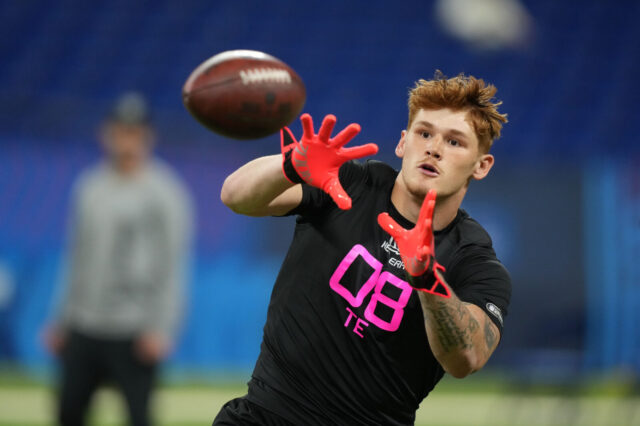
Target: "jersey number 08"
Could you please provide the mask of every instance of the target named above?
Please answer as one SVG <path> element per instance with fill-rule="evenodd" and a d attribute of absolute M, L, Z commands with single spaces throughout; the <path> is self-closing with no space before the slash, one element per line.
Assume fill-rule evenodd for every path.
<path fill-rule="evenodd" d="M 361 245 L 357 243 L 347 254 L 337 267 L 330 279 L 330 287 L 347 301 L 353 307 L 360 307 L 368 294 L 373 290 L 373 294 L 365 310 L 364 317 L 370 322 L 384 330 L 392 332 L 396 331 L 399 327 L 413 288 L 405 281 L 386 271 L 382 272 L 383 264 L 372 255 Z M 340 282 L 351 265 L 359 256 L 374 269 L 371 274 L 360 288 L 355 296 Z M 376 315 L 375 310 L 379 302 L 393 310 L 392 318 L 388 322 Z M 397 301 L 382 293 L 383 288 L 388 284 L 393 285 L 401 291 Z"/>

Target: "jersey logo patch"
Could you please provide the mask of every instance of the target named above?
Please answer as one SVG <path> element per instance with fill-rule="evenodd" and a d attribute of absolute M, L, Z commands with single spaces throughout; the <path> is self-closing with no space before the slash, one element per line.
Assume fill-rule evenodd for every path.
<path fill-rule="evenodd" d="M 400 253 L 396 243 L 392 237 L 390 237 L 389 240 L 383 242 L 381 246 L 387 253 L 393 255 L 400 256 Z M 389 257 L 388 263 L 392 266 L 401 269 L 405 269 L 403 262 L 399 259 L 393 257 Z"/>
<path fill-rule="evenodd" d="M 394 237 L 390 237 L 388 241 L 384 241 L 382 245 L 381 246 L 387 253 L 392 254 L 399 256 L 400 254 L 398 247 L 396 243 L 393 238 Z"/>
<path fill-rule="evenodd" d="M 486 306 L 487 310 L 494 316 L 498 319 L 501 325 L 503 325 L 503 319 L 501 311 L 495 304 L 491 303 L 487 303 Z"/>

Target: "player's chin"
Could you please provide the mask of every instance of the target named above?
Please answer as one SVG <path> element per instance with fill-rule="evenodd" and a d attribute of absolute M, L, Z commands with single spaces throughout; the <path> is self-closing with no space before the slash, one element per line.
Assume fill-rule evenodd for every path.
<path fill-rule="evenodd" d="M 411 188 L 411 194 L 417 199 L 421 200 L 425 198 L 428 193 L 431 189 L 434 189 L 439 193 L 438 187 L 432 183 L 428 183 L 422 182 L 422 183 Z"/>

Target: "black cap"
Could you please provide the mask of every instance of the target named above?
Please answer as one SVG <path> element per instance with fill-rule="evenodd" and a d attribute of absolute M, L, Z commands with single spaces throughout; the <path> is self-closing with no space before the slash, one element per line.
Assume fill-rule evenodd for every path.
<path fill-rule="evenodd" d="M 144 96 L 137 92 L 129 92 L 121 95 L 116 101 L 108 117 L 110 121 L 130 125 L 148 125 L 150 122 L 149 108 L 146 100 Z"/>

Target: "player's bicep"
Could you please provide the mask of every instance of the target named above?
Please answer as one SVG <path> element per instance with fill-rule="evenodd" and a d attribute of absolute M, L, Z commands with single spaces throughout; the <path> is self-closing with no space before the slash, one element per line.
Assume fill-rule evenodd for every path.
<path fill-rule="evenodd" d="M 297 184 L 281 193 L 265 206 L 249 214 L 252 216 L 281 216 L 285 215 L 300 205 L 303 196 L 302 185 Z"/>

